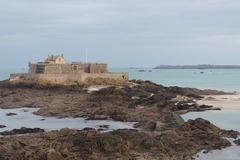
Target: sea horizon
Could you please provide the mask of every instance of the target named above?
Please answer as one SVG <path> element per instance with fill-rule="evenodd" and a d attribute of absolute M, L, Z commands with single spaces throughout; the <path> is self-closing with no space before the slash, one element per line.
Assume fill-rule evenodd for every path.
<path fill-rule="evenodd" d="M 129 79 L 146 80 L 152 81 L 152 82 L 166 86 L 190 87 L 191 88 L 207 89 L 218 90 L 229 92 L 235 92 L 240 93 L 240 85 L 239 81 L 240 79 L 240 69 L 206 69 L 202 70 L 196 69 L 155 69 L 148 67 L 141 67 L 136 68 L 132 67 L 122 68 L 116 67 L 108 69 L 111 72 L 127 72 L 129 75 Z M 23 73 L 28 72 L 28 68 L 0 68 L 0 80 L 8 79 L 11 73 Z"/>

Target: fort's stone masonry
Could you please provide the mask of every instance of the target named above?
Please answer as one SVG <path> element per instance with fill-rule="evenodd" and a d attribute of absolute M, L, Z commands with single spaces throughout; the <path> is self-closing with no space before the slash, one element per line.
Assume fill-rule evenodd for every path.
<path fill-rule="evenodd" d="M 108 68 L 107 64 L 97 63 L 87 63 L 77 62 L 67 63 L 62 55 L 55 56 L 51 55 L 43 62 L 39 62 L 35 64 L 33 63 L 29 63 L 29 70 L 28 74 L 13 74 L 10 76 L 10 80 L 15 81 L 13 80 L 26 79 L 34 81 L 46 81 L 51 83 L 58 84 L 70 82 L 86 83 L 88 81 L 93 81 L 99 79 L 113 81 L 121 83 L 129 81 L 128 80 L 128 74 L 126 73 L 114 73 L 108 72 Z"/>

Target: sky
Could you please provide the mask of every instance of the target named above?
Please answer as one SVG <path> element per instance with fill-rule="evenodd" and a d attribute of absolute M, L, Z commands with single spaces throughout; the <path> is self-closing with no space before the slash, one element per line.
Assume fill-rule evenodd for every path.
<path fill-rule="evenodd" d="M 112 67 L 153 67 L 162 64 L 178 65 L 185 64 L 240 64 L 240 0 L 0 0 L 0 68 L 4 67 L 8 68 L 15 67 L 26 67 L 29 62 L 35 62 L 44 60 L 48 54 L 64 54 L 67 61 L 85 61 L 85 53 L 88 52 L 88 62 L 100 62 L 107 63 Z"/>

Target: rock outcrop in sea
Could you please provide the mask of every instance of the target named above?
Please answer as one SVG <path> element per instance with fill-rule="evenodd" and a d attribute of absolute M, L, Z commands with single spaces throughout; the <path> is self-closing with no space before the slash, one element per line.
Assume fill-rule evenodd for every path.
<path fill-rule="evenodd" d="M 12 84 L 8 82 L 0 82 L 0 100 L 2 108 L 31 107 L 40 108 L 35 114 L 43 116 L 64 118 L 69 117 L 84 117 L 89 119 L 102 120 L 113 120 L 127 122 L 137 122 L 134 129 L 129 130 L 125 129 L 108 132 L 102 132 L 94 129 L 88 128 L 81 130 L 63 129 L 59 131 L 52 131 L 48 132 L 38 128 L 33 129 L 23 128 L 2 133 L 3 137 L 0 137 L 0 159 L 13 159 L 17 157 L 20 159 L 41 160 L 47 159 L 51 160 L 60 159 L 83 159 L 101 160 L 110 159 L 141 159 L 186 160 L 190 159 L 198 152 L 204 150 L 208 151 L 231 146 L 231 143 L 223 137 L 234 137 L 239 132 L 229 131 L 225 131 L 203 119 L 189 120 L 188 122 L 184 122 L 180 115 L 187 112 L 196 110 L 201 111 L 215 109 L 211 106 L 198 105 L 194 99 L 202 99 L 200 95 L 217 94 L 227 94 L 223 92 L 210 90 L 202 90 L 190 88 L 170 87 L 155 84 L 149 81 L 143 81 L 133 80 L 128 85 L 120 86 L 108 86 L 92 92 L 88 92 L 84 86 L 66 86 L 27 84 Z"/>

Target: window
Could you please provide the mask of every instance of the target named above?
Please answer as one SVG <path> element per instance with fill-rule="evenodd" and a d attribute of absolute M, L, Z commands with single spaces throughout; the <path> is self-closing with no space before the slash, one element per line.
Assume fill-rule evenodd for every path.
<path fill-rule="evenodd" d="M 78 66 L 77 65 L 73 65 L 72 69 L 75 71 L 78 70 Z"/>

